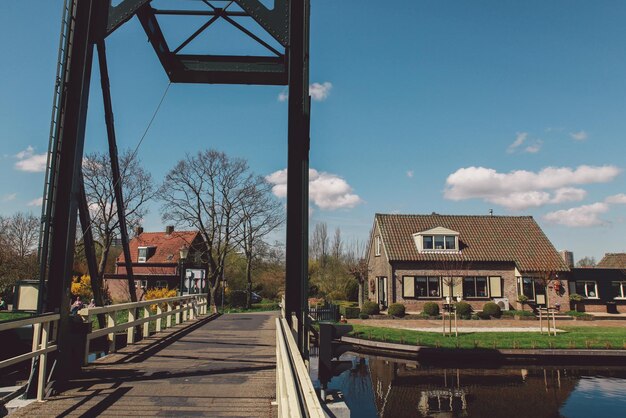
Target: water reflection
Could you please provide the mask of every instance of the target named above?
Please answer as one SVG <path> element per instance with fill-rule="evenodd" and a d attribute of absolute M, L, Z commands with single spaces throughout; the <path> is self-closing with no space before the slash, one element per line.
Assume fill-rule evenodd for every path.
<path fill-rule="evenodd" d="M 352 417 L 426 417 L 441 418 L 464 417 L 514 418 L 529 417 L 545 418 L 562 417 L 624 416 L 626 408 L 626 367 L 569 367 L 509 366 L 494 368 L 461 368 L 453 369 L 434 367 L 414 362 L 372 357 L 353 357 L 353 369 L 332 380 L 329 387 L 341 390 L 351 411 Z"/>

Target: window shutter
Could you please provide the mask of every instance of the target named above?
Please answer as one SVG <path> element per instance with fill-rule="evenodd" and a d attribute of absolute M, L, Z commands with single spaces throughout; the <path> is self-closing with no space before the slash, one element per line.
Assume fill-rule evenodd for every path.
<path fill-rule="evenodd" d="M 410 276 L 406 276 L 404 277 L 403 278 L 403 298 L 414 298 L 415 296 L 415 278 Z"/>
<path fill-rule="evenodd" d="M 490 297 L 494 298 L 498 298 L 502 297 L 502 284 L 501 277 L 499 276 L 492 276 L 494 277 L 489 277 L 489 283 Z"/>
<path fill-rule="evenodd" d="M 463 291 L 463 281 L 462 277 L 455 277 L 453 291 L 453 296 L 456 297 L 462 297 Z"/>

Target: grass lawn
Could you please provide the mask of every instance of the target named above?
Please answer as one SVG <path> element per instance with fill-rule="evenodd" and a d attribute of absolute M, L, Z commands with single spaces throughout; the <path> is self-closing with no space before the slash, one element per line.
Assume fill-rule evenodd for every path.
<path fill-rule="evenodd" d="M 459 337 L 445 337 L 435 332 L 426 332 L 359 325 L 354 324 L 350 336 L 371 340 L 432 347 L 472 349 L 473 348 L 522 349 L 544 348 L 573 349 L 626 349 L 626 329 L 618 327 L 589 327 L 561 326 L 558 328 L 567 331 L 554 336 L 543 335 L 533 332 L 480 332 L 459 334 Z"/>
<path fill-rule="evenodd" d="M 18 319 L 27 318 L 31 316 L 33 316 L 29 313 L 19 312 L 15 312 L 1 311 L 0 314 L 0 322 L 4 321 L 8 321 Z"/>

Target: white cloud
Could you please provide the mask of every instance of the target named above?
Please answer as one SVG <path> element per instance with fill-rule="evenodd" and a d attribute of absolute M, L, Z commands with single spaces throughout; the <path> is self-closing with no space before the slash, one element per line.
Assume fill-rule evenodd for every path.
<path fill-rule="evenodd" d="M 588 139 L 588 134 L 586 131 L 582 130 L 581 131 L 575 132 L 570 132 L 570 134 L 569 134 L 572 139 L 578 141 L 583 141 L 587 139 Z"/>
<path fill-rule="evenodd" d="M 30 145 L 25 149 L 14 156 L 19 160 L 15 163 L 15 167 L 17 170 L 29 172 L 41 172 L 45 171 L 46 166 L 47 162 L 47 153 L 40 154 L 36 154 L 34 148 Z"/>
<path fill-rule="evenodd" d="M 329 95 L 332 88 L 332 83 L 328 82 L 322 83 L 312 83 L 309 87 L 309 93 L 312 100 L 317 101 L 324 101 Z"/>
<path fill-rule="evenodd" d="M 408 170 L 406 173 L 407 177 L 409 178 L 413 178 L 414 174 L 414 171 L 412 170 Z"/>
<path fill-rule="evenodd" d="M 587 227 L 601 225 L 605 223 L 599 217 L 599 215 L 608 211 L 609 207 L 606 203 L 598 202 L 593 204 L 576 207 L 564 210 L 560 210 L 548 213 L 543 217 L 547 222 L 572 227 Z"/>
<path fill-rule="evenodd" d="M 605 199 L 605 203 L 614 204 L 626 204 L 626 194 L 622 193 L 610 196 Z"/>
<path fill-rule="evenodd" d="M 526 132 L 519 132 L 516 134 L 516 138 L 513 143 L 511 143 L 507 149 L 507 153 L 512 153 L 516 151 L 526 140 L 528 137 L 528 133 Z"/>
<path fill-rule="evenodd" d="M 319 83 L 316 82 L 309 85 L 309 93 L 313 101 L 323 101 L 327 99 L 333 86 L 331 82 L 327 82 Z M 288 90 L 285 89 L 279 93 L 278 97 L 278 101 L 283 102 L 287 101 L 289 96 L 288 94 Z"/>
<path fill-rule="evenodd" d="M 536 142 L 530 145 L 525 148 L 525 152 L 530 153 L 535 153 L 539 152 L 543 144 L 543 141 L 539 140 L 536 141 Z"/>
<path fill-rule="evenodd" d="M 286 88 L 285 90 L 281 91 L 278 96 L 278 101 L 283 102 L 287 101 L 288 97 L 288 92 Z"/>
<path fill-rule="evenodd" d="M 585 189 L 570 187 L 576 185 L 596 183 L 603 183 L 611 181 L 622 171 L 614 166 L 589 166 L 583 165 L 574 169 L 566 167 L 547 167 L 538 172 L 532 172 L 524 170 L 518 170 L 500 174 L 496 170 L 482 167 L 474 167 L 462 168 L 449 175 L 446 181 L 445 198 L 456 201 L 476 198 L 503 206 L 509 209 L 519 210 L 534 207 L 565 202 L 582 200 L 586 195 Z"/>
<path fill-rule="evenodd" d="M 17 193 L 11 193 L 13 194 L 8 194 L 3 196 L 2 200 L 6 202 L 8 201 L 12 201 L 16 199 L 17 195 Z"/>
<path fill-rule="evenodd" d="M 363 202 L 362 199 L 357 195 L 353 193 L 352 187 L 342 178 L 332 173 L 320 172 L 314 169 L 309 169 L 309 196 L 312 202 L 322 210 L 331 210 L 343 208 L 351 208 Z M 287 170 L 283 169 L 266 176 L 266 180 L 274 185 L 272 189 L 273 193 L 278 197 L 283 198 L 287 197 Z"/>
<path fill-rule="evenodd" d="M 27 206 L 34 206 L 32 207 L 38 206 L 42 206 L 43 198 L 41 197 L 34 199 L 27 203 Z"/>

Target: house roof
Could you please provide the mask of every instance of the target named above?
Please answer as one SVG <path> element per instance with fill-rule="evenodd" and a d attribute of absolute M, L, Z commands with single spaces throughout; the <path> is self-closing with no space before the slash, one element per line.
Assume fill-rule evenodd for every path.
<path fill-rule="evenodd" d="M 598 267 L 609 268 L 613 268 L 626 269 L 626 253 L 606 253 L 602 259 L 597 265 Z"/>
<path fill-rule="evenodd" d="M 376 214 L 375 218 L 381 234 L 385 251 L 390 261 L 462 261 L 471 262 L 486 261 L 513 262 L 520 271 L 565 271 L 569 270 L 556 250 L 532 217 L 528 216 L 493 216 L 441 215 L 437 214 L 427 215 L 406 215 Z M 412 234 L 433 229 L 438 227 L 459 231 L 460 251 L 455 253 L 443 252 L 418 252 Z"/>
<path fill-rule="evenodd" d="M 130 252 L 133 264 L 137 262 L 138 252 L 138 247 L 157 247 L 154 253 L 147 261 L 150 263 L 169 263 L 176 264 L 179 260 L 179 249 L 184 246 L 191 247 L 191 245 L 198 235 L 198 231 L 174 231 L 171 235 L 164 232 L 144 232 L 132 239 L 129 243 Z M 117 259 L 118 264 L 125 262 L 123 251 Z"/>

